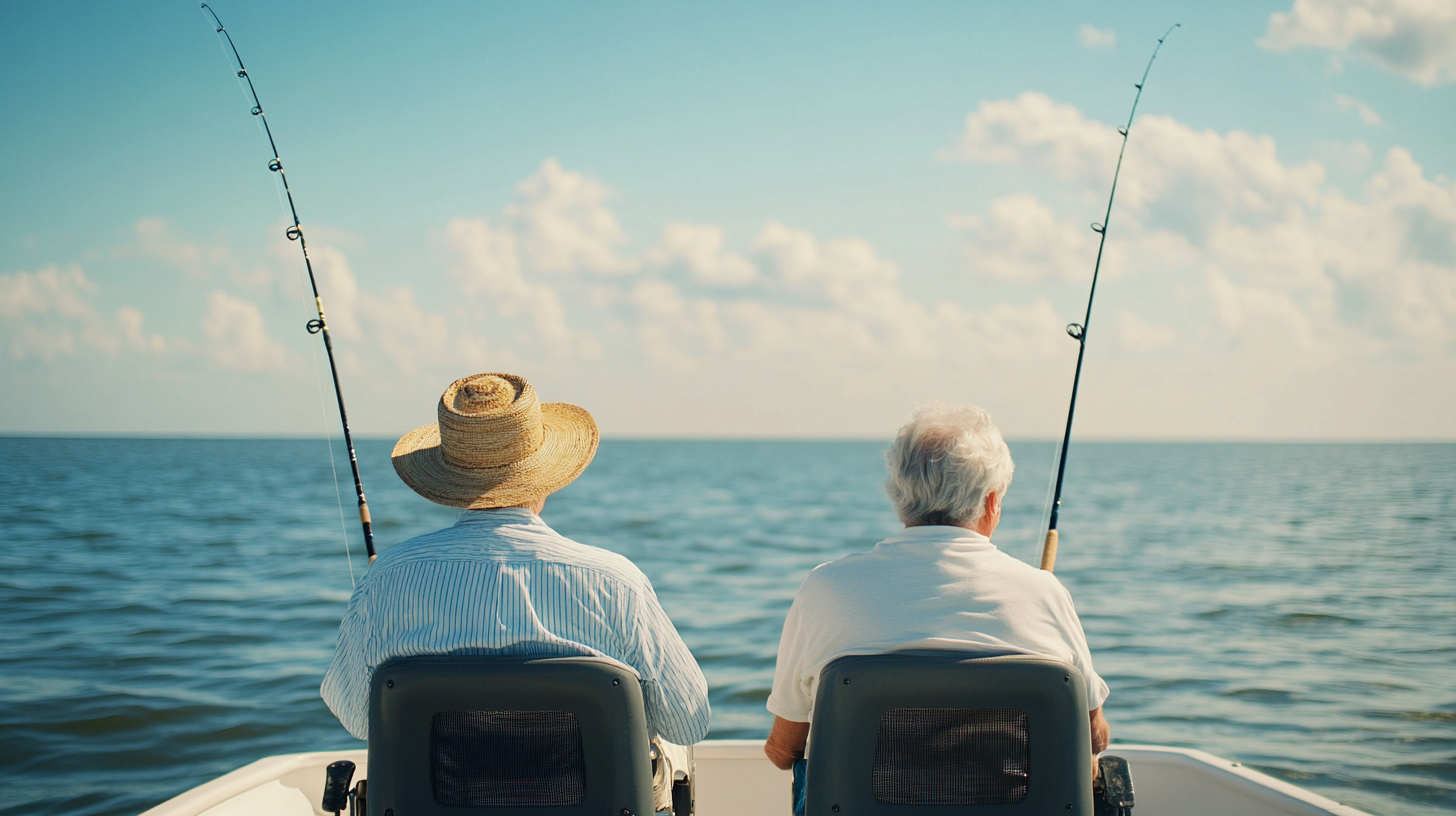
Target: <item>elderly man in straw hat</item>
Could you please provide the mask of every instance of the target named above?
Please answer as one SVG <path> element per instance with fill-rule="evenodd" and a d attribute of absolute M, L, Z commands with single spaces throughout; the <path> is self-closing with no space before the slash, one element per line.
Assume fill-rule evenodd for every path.
<path fill-rule="evenodd" d="M 705 677 L 659 603 L 649 580 L 626 557 L 564 538 L 539 518 L 548 496 L 578 478 L 594 456 L 600 435 L 589 412 L 566 403 L 540 403 L 530 383 L 511 374 L 480 374 L 452 382 L 437 405 L 438 421 L 405 435 L 391 454 L 398 475 L 416 492 L 435 503 L 461 508 L 455 526 L 407 540 L 384 551 L 355 590 L 340 628 L 334 659 L 320 690 L 326 703 L 353 736 L 367 740 L 369 687 L 374 669 L 393 657 L 454 653 L 524 656 L 603 655 L 629 665 L 641 676 L 649 733 L 656 734 L 667 762 L 658 762 L 658 808 L 670 806 L 673 769 L 687 771 L 685 746 L 704 738 L 710 715 Z"/>
<path fill-rule="evenodd" d="M 885 457 L 888 473 L 886 489 L 905 530 L 877 544 L 869 553 L 853 554 L 815 568 L 804 581 L 785 621 L 768 708 L 776 717 L 764 751 L 778 768 L 794 768 L 795 810 L 802 814 L 805 766 L 803 759 L 819 677 L 824 666 L 838 656 L 913 649 L 960 650 L 990 654 L 1024 653 L 1048 655 L 1076 665 L 1086 680 L 1093 753 L 1105 750 L 1111 733 L 1100 709 L 1110 690 L 1095 672 L 1085 636 L 1069 593 L 1051 573 L 1038 570 L 998 550 L 991 541 L 1015 467 L 1008 448 L 989 415 L 979 407 L 936 404 L 919 410 L 898 432 Z"/>

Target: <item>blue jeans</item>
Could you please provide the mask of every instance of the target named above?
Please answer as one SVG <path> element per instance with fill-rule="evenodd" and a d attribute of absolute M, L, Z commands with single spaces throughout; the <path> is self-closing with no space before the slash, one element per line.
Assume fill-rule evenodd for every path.
<path fill-rule="evenodd" d="M 807 759 L 797 759 L 792 766 L 792 773 L 793 777 L 791 791 L 793 810 L 794 816 L 804 816 L 806 808 Z"/>

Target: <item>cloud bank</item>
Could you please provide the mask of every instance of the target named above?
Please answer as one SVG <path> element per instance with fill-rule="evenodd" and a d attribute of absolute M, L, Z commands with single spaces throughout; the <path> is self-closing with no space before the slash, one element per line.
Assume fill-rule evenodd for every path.
<path fill-rule="evenodd" d="M 1276 52 L 1288 52 L 1302 47 L 1326 50 L 1338 58 L 1350 55 L 1366 60 L 1423 86 L 1431 87 L 1456 81 L 1456 5 L 1446 0 L 1296 0 L 1289 11 L 1273 13 L 1260 46 Z"/>
<path fill-rule="evenodd" d="M 614 207 L 618 193 L 588 173 L 546 158 L 495 212 L 451 217 L 435 233 L 438 263 L 406 281 L 383 280 L 354 268 L 363 240 L 312 230 L 311 250 L 345 376 L 390 384 L 394 413 L 373 421 L 392 430 L 416 423 L 444 384 L 468 371 L 522 370 L 561 399 L 580 388 L 611 433 L 761 432 L 835 434 L 889 428 L 917 400 L 943 397 L 986 402 L 1013 435 L 1046 435 L 1060 425 L 1075 347 L 1062 328 L 1081 314 L 1048 293 L 1084 289 L 1098 245 L 1085 213 L 1100 211 L 1121 139 L 1116 129 L 1042 93 L 978 104 L 940 156 L 948 164 L 1001 166 L 1066 193 L 1058 198 L 1016 191 L 944 217 L 946 241 L 962 247 L 961 269 L 906 269 L 867 236 L 818 234 L 790 221 L 769 219 L 743 234 L 689 216 L 627 230 Z M 1387 383 L 1391 401 L 1438 405 L 1451 396 L 1449 382 L 1430 373 L 1449 369 L 1456 348 L 1456 184 L 1430 175 L 1400 146 L 1377 158 L 1357 195 L 1341 193 L 1320 161 L 1289 162 L 1268 135 L 1192 128 L 1170 117 L 1148 115 L 1135 123 L 1102 268 L 1110 299 L 1096 317 L 1082 428 L 1134 435 L 1305 434 L 1341 427 L 1331 410 L 1350 376 Z M 263 377 L 301 378 L 303 338 L 274 337 L 269 326 L 293 321 L 312 304 L 291 304 L 297 271 L 245 263 L 225 247 L 182 236 L 164 220 L 148 219 L 118 255 L 167 268 L 199 288 L 197 340 L 148 332 L 141 311 L 120 302 L 75 265 L 0 275 L 0 336 L 12 361 L 27 364 L 92 356 L 160 355 L 186 365 Z M 1379 389 L 1365 389 L 1341 410 L 1384 411 Z M 275 265 L 296 264 L 296 247 L 274 235 Z"/>
<path fill-rule="evenodd" d="M 1271 137 L 1195 130 L 1165 116 L 1140 118 L 1129 148 L 1110 230 L 1118 249 L 1107 265 L 1112 272 L 1134 273 L 1165 269 L 1198 269 L 1211 313 L 1233 342 L 1271 351 L 1323 348 L 1369 357 L 1393 351 L 1416 355 L 1448 355 L 1456 338 L 1456 184 L 1427 176 L 1405 148 L 1390 149 L 1358 198 L 1348 198 L 1329 182 L 1319 162 L 1292 164 L 1281 160 Z M 969 116 L 960 138 L 942 153 L 950 159 L 1034 166 L 1092 195 L 1105 195 L 1118 136 L 1112 127 L 1086 119 L 1075 108 L 1029 92 L 1011 100 L 987 102 Z M 1035 280 L 1074 276 L 1089 265 L 1090 235 L 1031 195 L 1020 194 L 993 201 L 987 214 L 959 215 L 951 223 L 967 230 L 968 271 L 997 278 Z"/>

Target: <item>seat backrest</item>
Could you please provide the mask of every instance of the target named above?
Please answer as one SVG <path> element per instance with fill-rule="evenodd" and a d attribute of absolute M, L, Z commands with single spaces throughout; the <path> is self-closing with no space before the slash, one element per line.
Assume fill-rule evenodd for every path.
<path fill-rule="evenodd" d="M 377 668 L 371 683 L 367 809 L 370 816 L 649 816 L 653 811 L 649 742 L 639 679 L 630 669 L 610 660 L 589 657 L 533 658 L 465 656 L 431 656 L 392 660 Z"/>
<path fill-rule="evenodd" d="M 974 657 L 957 652 L 902 652 L 841 657 L 822 670 L 808 745 L 807 816 L 931 816 L 973 812 L 976 816 L 1093 815 L 1090 732 L 1084 679 L 1072 665 L 1050 658 L 1035 656 Z"/>

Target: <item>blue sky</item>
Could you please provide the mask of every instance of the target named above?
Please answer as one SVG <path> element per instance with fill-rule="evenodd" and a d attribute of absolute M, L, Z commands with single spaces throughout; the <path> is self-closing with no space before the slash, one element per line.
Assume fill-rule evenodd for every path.
<path fill-rule="evenodd" d="M 1154 40 L 1174 21 L 1183 24 L 1159 57 L 1133 129 L 1093 324 L 1077 430 L 1088 438 L 1456 438 L 1456 11 L 1436 0 L 1307 0 L 1266 3 L 982 4 L 460 4 L 231 3 L 215 3 L 257 82 L 318 261 L 356 431 L 386 437 L 431 420 L 438 393 L 457 376 L 491 369 L 524 374 L 543 395 L 592 409 L 608 435 L 885 436 L 917 402 L 944 398 L 985 404 L 1011 436 L 1049 438 L 1060 431 L 1076 346 L 1060 327 L 1081 317 L 1095 246 L 1085 224 L 1101 218 L 1120 125 Z M 303 332 L 302 263 L 286 241 L 265 147 L 212 30 L 193 4 L 0 4 L 0 147 L 0 432 L 321 434 L 317 340 Z"/>

